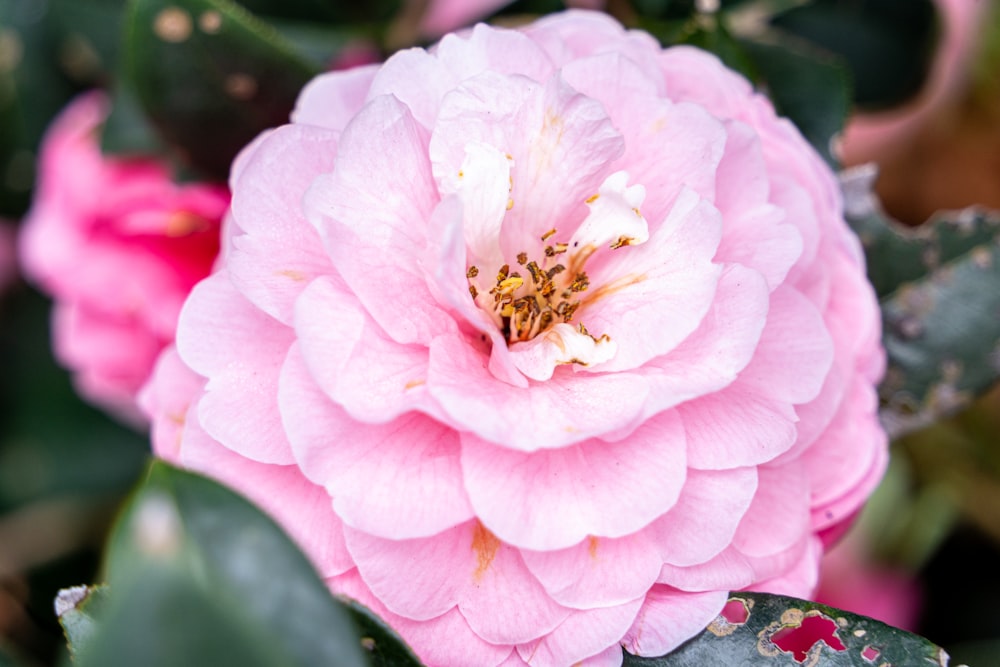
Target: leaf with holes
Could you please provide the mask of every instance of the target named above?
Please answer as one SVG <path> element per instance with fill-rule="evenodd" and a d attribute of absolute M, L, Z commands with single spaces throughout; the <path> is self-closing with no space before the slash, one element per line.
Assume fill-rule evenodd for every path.
<path fill-rule="evenodd" d="M 627 667 L 702 667 L 706 665 L 734 665 L 770 667 L 790 666 L 853 667 L 931 665 L 947 667 L 949 657 L 942 649 L 923 638 L 871 619 L 841 611 L 818 603 L 770 594 L 741 592 L 733 593 L 723 611 L 707 629 L 669 654 L 658 658 L 638 658 L 626 652 L 623 664 Z"/>
<path fill-rule="evenodd" d="M 209 175 L 224 179 L 235 154 L 264 129 L 286 123 L 299 91 L 320 69 L 298 54 L 276 29 L 230 0 L 132 0 L 128 14 L 125 44 L 127 76 L 141 104 L 166 141 L 177 149 L 178 155 Z"/>
<path fill-rule="evenodd" d="M 332 597 L 307 560 L 275 524 L 240 496 L 208 479 L 156 462 L 151 465 L 147 480 L 131 500 L 113 530 L 107 553 L 107 577 L 111 595 L 96 615 L 96 630 L 69 634 L 79 667 L 115 664 L 140 664 L 150 667 L 185 665 L 195 667 L 224 664 L 300 667 L 329 664 L 359 667 L 369 664 L 364 655 L 362 638 L 346 607 Z M 387 630 L 375 637 L 375 647 L 403 655 L 406 649 L 390 646 L 395 639 Z"/>
<path fill-rule="evenodd" d="M 890 219 L 881 208 L 871 188 L 876 174 L 871 167 L 849 170 L 842 175 L 847 219 L 859 235 L 866 253 L 869 277 L 881 299 L 885 345 L 890 363 L 880 391 L 884 405 L 883 420 L 893 437 L 924 426 L 967 405 L 971 400 L 991 387 L 1000 375 L 1000 213 L 973 209 L 938 214 L 924 226 L 911 230 Z"/>

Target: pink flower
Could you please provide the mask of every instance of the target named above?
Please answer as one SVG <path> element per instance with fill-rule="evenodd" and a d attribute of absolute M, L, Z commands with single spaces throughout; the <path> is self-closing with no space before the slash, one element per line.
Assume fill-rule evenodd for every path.
<path fill-rule="evenodd" d="M 55 352 L 61 363 L 73 371 L 80 394 L 127 419 L 139 418 L 134 396 L 147 379 L 159 352 L 173 340 L 180 307 L 193 286 L 208 274 L 218 251 L 219 224 L 228 206 L 229 192 L 219 185 L 173 183 L 166 165 L 152 159 L 105 158 L 99 150 L 98 131 L 108 111 L 107 100 L 98 92 L 79 97 L 55 120 L 43 143 L 40 160 L 39 184 L 21 236 L 20 251 L 25 274 L 54 298 L 53 335 Z"/>
<path fill-rule="evenodd" d="M 845 539 L 832 548 L 822 559 L 820 583 L 814 598 L 822 603 L 879 620 L 896 627 L 915 632 L 919 617 L 922 596 L 917 580 L 903 571 L 875 562 L 865 536 L 855 527 Z"/>
<path fill-rule="evenodd" d="M 567 12 L 514 31 L 479 26 L 464 36 L 446 36 L 432 51 L 402 50 L 379 67 L 322 75 L 303 90 L 292 122 L 248 146 L 233 167 L 233 237 L 220 271 L 197 286 L 182 311 L 176 350 L 165 355 L 144 397 L 159 454 L 236 486 L 269 511 L 299 540 L 333 590 L 356 598 L 388 620 L 429 664 L 620 664 L 622 647 L 642 655 L 665 654 L 716 617 L 732 589 L 754 588 L 804 595 L 814 587 L 822 545 L 819 535 L 852 514 L 879 480 L 887 457 L 873 385 L 883 371 L 879 316 L 858 243 L 843 222 L 835 178 L 789 122 L 716 58 L 693 48 L 661 49 L 653 38 L 596 13 Z"/>
<path fill-rule="evenodd" d="M 907 149 L 914 136 L 930 123 L 933 117 L 957 102 L 970 72 L 969 66 L 977 46 L 981 43 L 982 19 L 989 11 L 988 3 L 977 0 L 936 0 L 937 8 L 942 17 L 943 27 L 937 54 L 922 90 L 915 98 L 901 107 L 881 112 L 861 114 L 852 118 L 845 129 L 841 147 L 842 160 L 849 165 L 871 161 L 882 161 Z"/>

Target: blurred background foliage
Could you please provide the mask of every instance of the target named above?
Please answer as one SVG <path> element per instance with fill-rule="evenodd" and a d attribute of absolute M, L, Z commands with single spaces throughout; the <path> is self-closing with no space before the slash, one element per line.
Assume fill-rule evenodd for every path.
<path fill-rule="evenodd" d="M 848 171 L 844 179 L 849 215 L 867 245 L 873 278 L 883 299 L 891 367 L 882 391 L 887 424 L 895 437 L 890 473 L 854 530 L 862 563 L 904 580 L 920 601 L 912 628 L 947 648 L 957 663 L 1000 664 L 1000 615 L 994 613 L 1000 578 L 1000 392 L 989 390 L 1000 373 L 1000 265 L 996 241 L 1000 184 L 1000 8 L 986 0 L 607 0 L 604 9 L 629 26 L 645 28 L 666 44 L 687 43 L 707 48 L 757 83 L 832 165 L 849 167 L 876 159 L 878 171 Z M 97 86 L 111 91 L 115 105 L 103 136 L 105 151 L 166 155 L 188 177 L 224 179 L 235 152 L 262 130 L 285 120 L 303 83 L 361 48 L 370 59 L 433 40 L 418 28 L 427 0 L 380 0 L 364 3 L 317 0 L 0 0 L 0 219 L 11 228 L 30 206 L 38 145 L 51 118 L 77 93 Z M 66 659 L 66 648 L 51 605 L 59 588 L 95 581 L 105 534 L 128 489 L 140 478 L 148 460 L 147 437 L 79 401 L 68 376 L 50 356 L 48 300 L 20 281 L 0 298 L 0 665 L 54 665 Z M 977 19 L 962 39 L 967 51 L 955 69 L 939 73 L 952 33 L 938 10 L 962 3 L 977 7 Z M 506 25 L 564 8 L 559 0 L 516 0 L 488 19 Z M 179 7 L 202 20 L 208 11 L 225 14 L 224 30 L 207 41 L 208 27 L 163 23 L 164 10 Z M 918 119 L 882 143 L 851 142 L 854 126 L 897 127 L 907 115 Z M 915 294 L 932 299 L 935 307 L 911 311 Z"/>

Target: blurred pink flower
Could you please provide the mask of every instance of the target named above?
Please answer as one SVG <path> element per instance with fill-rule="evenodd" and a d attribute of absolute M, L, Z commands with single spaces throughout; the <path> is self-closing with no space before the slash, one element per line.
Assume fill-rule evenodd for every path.
<path fill-rule="evenodd" d="M 989 11 L 988 3 L 983 0 L 936 0 L 943 27 L 937 54 L 922 90 L 914 99 L 900 107 L 880 112 L 858 114 L 852 118 L 845 128 L 840 148 L 842 161 L 850 165 L 873 161 L 881 161 L 901 150 L 905 150 L 915 134 L 935 115 L 951 103 L 955 103 L 969 76 L 969 65 L 979 41 L 977 34 L 981 27 L 981 19 Z"/>
<path fill-rule="evenodd" d="M 856 529 L 850 532 L 846 538 L 833 547 L 822 559 L 820 582 L 814 599 L 834 607 L 873 618 L 904 630 L 915 631 L 921 607 L 921 592 L 917 581 L 911 576 L 899 570 L 874 562 L 863 534 Z"/>
<path fill-rule="evenodd" d="M 72 102 L 53 123 L 44 140 L 40 157 L 39 184 L 20 237 L 20 255 L 25 274 L 54 299 L 53 342 L 57 358 L 72 371 L 80 394 L 127 420 L 136 420 L 135 394 L 148 378 L 158 353 L 173 340 L 180 306 L 196 282 L 208 275 L 218 252 L 220 222 L 228 207 L 229 193 L 223 186 L 173 183 L 167 166 L 153 159 L 104 158 L 99 149 L 99 129 L 109 111 L 106 99 L 100 93 L 89 93 Z"/>
<path fill-rule="evenodd" d="M 852 515 L 881 477 L 887 454 L 873 386 L 883 372 L 879 314 L 857 241 L 843 221 L 836 179 L 788 121 L 776 117 L 770 103 L 712 56 L 687 46 L 664 51 L 648 33 L 628 32 L 604 14 L 567 11 L 515 31 L 480 26 L 461 36 L 447 35 L 435 49 L 400 51 L 381 66 L 320 76 L 303 91 L 291 123 L 257 139 L 233 165 L 233 232 L 220 271 L 197 286 L 182 311 L 176 350 L 163 355 L 142 403 L 154 418 L 154 445 L 160 455 L 228 482 L 262 505 L 296 537 L 335 591 L 354 597 L 382 616 L 431 664 L 620 664 L 622 646 L 644 656 L 666 653 L 707 625 L 721 610 L 731 589 L 753 588 L 806 596 L 816 583 L 822 533 Z"/>

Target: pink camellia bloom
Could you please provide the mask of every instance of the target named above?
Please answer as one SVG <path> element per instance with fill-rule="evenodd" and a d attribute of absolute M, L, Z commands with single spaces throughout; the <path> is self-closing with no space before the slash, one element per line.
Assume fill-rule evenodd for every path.
<path fill-rule="evenodd" d="M 205 184 L 174 184 L 166 166 L 156 160 L 105 158 L 99 149 L 98 131 L 108 112 L 107 100 L 99 93 L 89 93 L 75 100 L 54 122 L 43 143 L 40 159 L 39 184 L 20 239 L 21 261 L 26 275 L 54 298 L 53 341 L 56 357 L 73 372 L 80 394 L 128 420 L 139 417 L 134 396 L 149 377 L 158 353 L 173 340 L 180 308 L 192 287 L 209 273 L 219 249 L 219 224 L 228 207 L 229 193 L 225 187 Z"/>
<path fill-rule="evenodd" d="M 873 385 L 883 371 L 879 315 L 857 241 L 844 224 L 836 179 L 788 121 L 777 118 L 770 103 L 712 56 L 687 46 L 663 50 L 649 34 L 627 31 L 603 13 L 570 12 L 549 16 L 517 32 L 480 26 L 462 36 L 448 35 L 432 50 L 399 51 L 382 66 L 320 76 L 302 91 L 292 123 L 264 135 L 244 151 L 232 169 L 233 224 L 221 270 L 195 287 L 181 315 L 175 352 L 164 355 L 144 396 L 159 455 L 224 480 L 262 505 L 298 539 L 334 591 L 355 598 L 387 620 L 429 665 L 620 664 L 623 647 L 642 656 L 664 654 L 700 630 L 720 612 L 732 588 L 807 595 L 815 585 L 823 533 L 853 514 L 880 478 L 887 456 Z"/>

